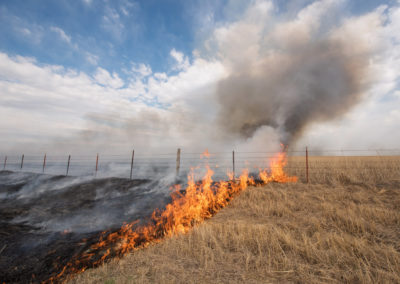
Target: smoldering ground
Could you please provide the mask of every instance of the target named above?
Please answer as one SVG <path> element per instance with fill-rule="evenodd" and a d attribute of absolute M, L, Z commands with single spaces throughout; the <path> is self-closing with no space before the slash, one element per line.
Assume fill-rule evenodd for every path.
<path fill-rule="evenodd" d="M 170 201 L 168 186 L 159 181 L 152 181 L 144 179 L 131 180 L 118 178 L 91 179 L 76 177 L 54 176 L 29 173 L 16 173 L 3 170 L 0 174 L 0 244 L 0 278 L 7 283 L 38 282 L 46 280 L 57 272 L 75 255 L 81 253 L 93 243 L 98 241 L 101 232 L 106 230 L 110 232 L 118 230 L 124 223 L 139 220 L 143 222 L 149 217 L 155 208 L 161 208 Z"/>

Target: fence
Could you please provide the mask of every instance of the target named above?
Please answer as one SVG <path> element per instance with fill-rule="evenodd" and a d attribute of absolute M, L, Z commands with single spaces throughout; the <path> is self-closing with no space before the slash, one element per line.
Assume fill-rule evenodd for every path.
<path fill-rule="evenodd" d="M 207 164 L 215 173 L 215 178 L 225 179 L 227 172 L 232 173 L 236 176 L 245 169 L 256 172 L 261 168 L 268 168 L 270 159 L 277 153 L 273 152 L 243 152 L 237 151 L 204 153 L 196 152 L 185 152 L 180 149 L 173 153 L 151 153 L 143 154 L 133 151 L 126 155 L 103 155 L 99 153 L 92 155 L 34 155 L 25 154 L 4 156 L 3 170 L 39 173 L 55 175 L 90 176 L 99 177 L 150 178 L 157 175 L 174 174 L 178 176 L 186 176 L 192 167 L 200 172 Z M 309 182 L 311 173 L 322 172 L 326 169 L 330 171 L 335 169 L 334 159 L 341 158 L 340 163 L 336 163 L 337 169 L 345 170 L 366 169 L 382 169 L 382 158 L 387 162 L 392 157 L 400 157 L 400 149 L 350 149 L 314 150 L 306 148 L 301 150 L 287 150 L 288 163 L 285 169 L 289 174 L 300 175 L 303 181 Z M 368 165 L 353 162 L 368 157 L 375 157 L 375 159 L 369 159 Z M 390 166 L 396 170 L 399 165 L 399 159 L 395 158 Z"/>

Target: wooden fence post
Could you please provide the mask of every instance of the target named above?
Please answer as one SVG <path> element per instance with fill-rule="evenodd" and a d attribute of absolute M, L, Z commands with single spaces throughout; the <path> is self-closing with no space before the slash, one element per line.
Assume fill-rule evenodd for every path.
<path fill-rule="evenodd" d="M 21 162 L 21 166 L 20 167 L 22 171 L 24 159 L 24 154 L 22 154 Z"/>
<path fill-rule="evenodd" d="M 66 176 L 68 176 L 69 169 L 71 156 L 70 154 L 68 158 L 67 171 L 66 172 Z"/>
<path fill-rule="evenodd" d="M 308 157 L 308 147 L 306 147 L 306 182 L 309 183 L 309 172 Z"/>
<path fill-rule="evenodd" d="M 130 177 L 131 181 L 132 179 L 133 169 L 134 155 L 134 149 L 132 152 L 131 164 Z"/>
<path fill-rule="evenodd" d="M 233 166 L 232 164 L 233 168 L 232 167 L 233 170 L 233 180 L 235 180 L 235 153 L 236 152 L 232 151 L 232 160 Z"/>
<path fill-rule="evenodd" d="M 6 169 L 7 157 L 6 155 L 5 157 L 3 169 L 4 171 Z"/>
<path fill-rule="evenodd" d="M 45 170 L 46 160 L 46 153 L 45 153 L 43 161 L 43 167 L 42 172 L 43 174 Z"/>
<path fill-rule="evenodd" d="M 96 161 L 95 174 L 95 178 L 97 176 L 98 166 L 99 155 L 97 152 Z"/>
<path fill-rule="evenodd" d="M 180 166 L 180 160 L 181 150 L 179 147 L 177 150 L 176 166 L 176 176 L 180 175 L 179 174 Z"/>

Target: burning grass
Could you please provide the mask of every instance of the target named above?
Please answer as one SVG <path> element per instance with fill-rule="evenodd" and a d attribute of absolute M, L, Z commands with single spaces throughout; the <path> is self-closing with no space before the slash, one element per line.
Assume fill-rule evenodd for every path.
<path fill-rule="evenodd" d="M 75 278 L 72 283 L 97 283 L 104 280 L 113 283 L 228 283 L 303 282 L 307 283 L 324 282 L 369 282 L 400 282 L 400 159 L 396 157 L 320 157 L 310 159 L 310 184 L 288 184 L 270 183 L 263 187 L 249 188 L 211 219 L 201 226 L 196 226 L 186 234 L 180 234 L 127 255 L 120 260 L 114 260 L 96 269 L 89 270 Z M 288 172 L 304 177 L 304 158 L 290 158 Z"/>
<path fill-rule="evenodd" d="M 62 267 L 56 267 L 61 271 L 47 280 L 48 282 L 59 281 L 73 274 L 83 272 L 88 268 L 95 267 L 102 264 L 106 260 L 116 257 L 121 257 L 127 253 L 160 241 L 164 238 L 186 233 L 193 227 L 206 219 L 210 218 L 227 205 L 231 199 L 243 191 L 250 185 L 262 185 L 271 182 L 275 182 L 284 183 L 297 181 L 297 177 L 290 177 L 282 170 L 286 163 L 286 156 L 283 151 L 271 159 L 270 169 L 260 171 L 260 179 L 257 183 L 252 176 L 250 178 L 248 170 L 244 170 L 238 180 L 222 181 L 214 182 L 212 179 L 213 171 L 206 165 L 207 173 L 200 182 L 195 182 L 193 173 L 188 178 L 188 184 L 183 193 L 176 187 L 171 194 L 172 202 L 166 205 L 165 209 L 161 211 L 159 210 L 154 211 L 149 222 L 145 225 L 137 225 L 137 221 L 124 225 L 119 231 L 113 232 L 104 232 L 100 239 L 83 252 L 73 256 L 71 261 Z M 208 154 L 207 150 L 204 155 Z"/>

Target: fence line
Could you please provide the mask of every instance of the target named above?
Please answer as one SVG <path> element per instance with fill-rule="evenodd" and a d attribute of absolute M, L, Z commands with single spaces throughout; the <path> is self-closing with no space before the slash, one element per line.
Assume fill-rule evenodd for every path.
<path fill-rule="evenodd" d="M 182 167 L 186 170 L 192 167 L 207 164 L 216 169 L 224 169 L 235 177 L 236 171 L 246 168 L 255 169 L 263 167 L 269 168 L 268 164 L 268 160 L 273 157 L 272 152 L 239 152 L 234 150 L 231 152 L 217 152 L 207 153 L 207 157 L 203 157 L 202 153 L 185 152 L 178 148 L 176 154 L 166 153 L 150 153 L 135 155 L 135 150 L 132 150 L 132 155 L 130 158 L 130 180 L 135 174 L 135 170 L 142 166 L 153 168 L 153 171 L 157 171 L 171 169 L 175 166 L 176 176 L 180 176 Z M 60 174 L 64 163 L 64 172 L 67 177 L 70 173 L 70 167 L 75 167 L 74 172 L 78 167 L 80 175 L 86 171 L 87 174 L 97 177 L 100 168 L 107 172 L 113 166 L 125 173 L 124 166 L 129 163 L 129 157 L 120 154 L 104 155 L 99 154 L 93 155 L 66 156 L 60 155 L 48 155 L 45 153 L 43 157 L 37 154 L 28 155 L 22 154 L 22 156 L 14 155 L 4 155 L 3 171 L 10 169 L 14 170 L 40 172 L 37 168 L 41 167 L 41 172 L 49 174 Z M 344 167 L 335 168 L 331 165 L 327 167 L 323 164 L 331 164 L 331 160 L 324 163 L 323 159 L 318 162 L 318 167 L 309 162 L 309 158 L 318 153 L 321 157 L 333 157 L 322 154 L 341 153 L 333 156 L 338 157 L 350 157 L 342 155 L 345 153 L 349 154 L 358 153 L 357 157 L 365 157 L 373 156 L 383 158 L 391 153 L 394 156 L 400 156 L 400 149 L 331 149 L 322 151 L 310 150 L 307 146 L 303 151 L 297 150 L 286 151 L 289 159 L 305 157 L 305 162 L 304 166 L 294 166 L 290 164 L 284 168 L 294 170 L 305 169 L 305 179 L 308 184 L 309 180 L 309 171 L 317 169 L 323 170 L 328 169 L 344 169 L 348 170 L 365 169 L 373 169 L 374 167 L 361 167 L 354 166 L 343 168 Z M 370 161 L 371 165 L 381 163 L 381 160 Z M 58 171 L 52 172 L 50 169 L 59 167 Z M 381 164 L 378 169 L 383 169 Z M 301 155 L 292 155 L 296 153 Z"/>

